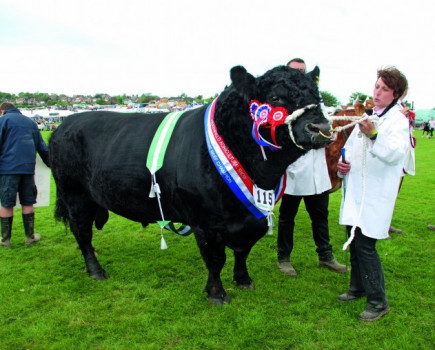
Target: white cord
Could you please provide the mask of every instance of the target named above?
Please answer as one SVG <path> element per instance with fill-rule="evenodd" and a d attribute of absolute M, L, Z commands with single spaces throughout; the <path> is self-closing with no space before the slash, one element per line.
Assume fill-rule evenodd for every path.
<path fill-rule="evenodd" d="M 356 223 L 352 227 L 350 236 L 343 246 L 342 250 L 346 250 L 353 240 L 355 236 L 355 231 L 357 226 L 358 227 L 359 226 L 359 222 L 362 215 L 365 198 L 366 188 L 366 152 L 368 145 L 368 138 L 364 136 L 363 144 L 363 148 L 362 169 L 362 191 L 360 207 L 359 214 Z"/>
<path fill-rule="evenodd" d="M 352 121 L 352 122 L 348 124 L 343 126 L 339 126 L 334 129 L 333 132 L 340 132 L 351 127 L 355 126 L 355 125 L 360 123 L 365 120 L 369 120 L 372 121 L 377 127 L 377 125 L 379 121 L 379 116 L 375 115 L 370 116 L 366 114 L 364 114 L 364 115 L 360 117 L 344 116 L 330 116 L 326 117 L 331 121 L 329 122 L 338 121 Z"/>

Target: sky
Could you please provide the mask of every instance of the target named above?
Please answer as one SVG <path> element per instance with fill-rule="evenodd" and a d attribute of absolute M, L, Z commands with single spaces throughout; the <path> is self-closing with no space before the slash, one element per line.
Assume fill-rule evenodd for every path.
<path fill-rule="evenodd" d="M 229 70 L 234 66 L 242 64 L 253 76 L 260 76 L 273 67 L 287 63 L 291 58 L 300 57 L 306 61 L 307 70 L 320 67 L 320 90 L 330 92 L 343 104 L 347 104 L 352 93 L 359 92 L 372 96 L 377 70 L 382 67 L 394 65 L 407 76 L 409 84 L 408 102 L 413 101 L 416 109 L 435 109 L 435 0 L 367 0 L 361 1 L 339 0 L 248 0 L 221 0 L 217 1 L 169 0 L 148 1 L 132 0 L 0 0 L 0 91 L 9 93 L 30 92 L 94 95 L 98 93 L 137 95 L 149 93 L 163 97 L 182 95 L 210 97 L 220 93 L 230 82 Z"/>

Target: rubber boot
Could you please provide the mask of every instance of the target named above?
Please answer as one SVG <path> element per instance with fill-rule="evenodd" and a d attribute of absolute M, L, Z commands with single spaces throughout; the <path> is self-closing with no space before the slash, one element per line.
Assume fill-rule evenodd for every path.
<path fill-rule="evenodd" d="M 24 214 L 22 215 L 25 232 L 26 237 L 25 244 L 28 245 L 38 242 L 41 238 L 39 234 L 34 234 L 34 213 L 29 213 L 31 214 Z"/>
<path fill-rule="evenodd" d="M 5 247 L 10 247 L 11 245 L 11 232 L 12 228 L 13 216 L 11 217 L 2 217 L 1 220 L 1 232 L 2 236 L 0 240 L 0 245 L 4 246 Z"/>

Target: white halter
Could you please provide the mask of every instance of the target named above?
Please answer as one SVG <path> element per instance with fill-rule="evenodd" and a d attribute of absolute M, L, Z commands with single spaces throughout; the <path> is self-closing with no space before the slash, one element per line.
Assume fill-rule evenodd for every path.
<path fill-rule="evenodd" d="M 304 113 L 307 109 L 311 109 L 317 107 L 317 104 L 311 104 L 296 110 L 290 115 L 286 117 L 285 122 L 288 126 L 289 132 L 291 139 L 296 146 L 301 149 L 305 149 L 303 147 L 296 142 L 293 134 L 292 127 L 292 122 L 294 121 Z"/>

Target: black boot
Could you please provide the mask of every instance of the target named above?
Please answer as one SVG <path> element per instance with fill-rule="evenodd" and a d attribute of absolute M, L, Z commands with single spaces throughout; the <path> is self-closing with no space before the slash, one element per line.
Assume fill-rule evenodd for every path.
<path fill-rule="evenodd" d="M 11 232 L 12 228 L 13 216 L 11 217 L 2 217 L 1 220 L 1 231 L 2 237 L 0 240 L 0 245 L 4 246 L 5 247 L 10 247 L 11 245 Z"/>
<path fill-rule="evenodd" d="M 26 237 L 25 244 L 28 245 L 38 242 L 41 238 L 39 234 L 34 234 L 34 213 L 29 213 L 31 214 L 24 214 L 22 215 L 25 232 Z"/>

